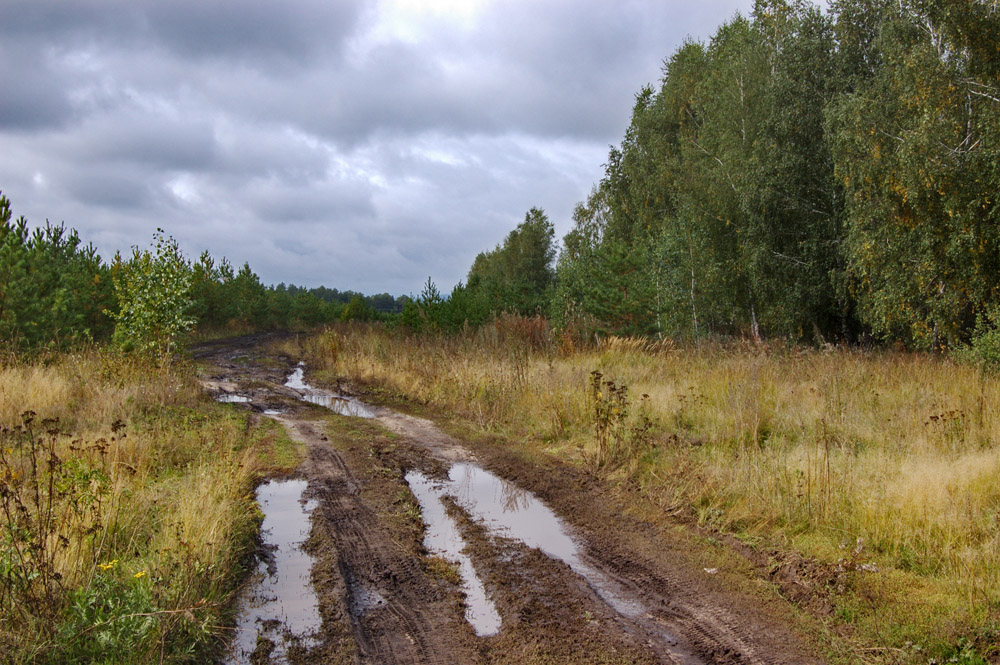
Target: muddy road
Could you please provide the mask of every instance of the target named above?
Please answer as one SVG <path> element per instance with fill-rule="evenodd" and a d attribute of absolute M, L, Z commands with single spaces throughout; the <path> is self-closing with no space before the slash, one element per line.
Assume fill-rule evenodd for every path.
<path fill-rule="evenodd" d="M 811 647 L 782 620 L 789 608 L 727 589 L 713 569 L 702 569 L 672 536 L 618 510 L 599 481 L 583 471 L 555 462 L 529 462 L 503 446 L 457 441 L 425 419 L 364 403 L 364 399 L 310 385 L 309 368 L 267 351 L 267 337 L 253 336 L 195 348 L 204 386 L 215 398 L 280 423 L 307 452 L 293 479 L 275 479 L 257 491 L 265 518 L 261 566 L 244 593 L 229 661 L 233 663 L 624 663 L 819 663 Z M 268 523 L 269 496 L 289 493 L 301 510 L 285 508 Z M 304 557 L 310 574 L 282 574 L 282 561 Z M 269 542 L 279 531 L 291 531 L 283 542 Z"/>

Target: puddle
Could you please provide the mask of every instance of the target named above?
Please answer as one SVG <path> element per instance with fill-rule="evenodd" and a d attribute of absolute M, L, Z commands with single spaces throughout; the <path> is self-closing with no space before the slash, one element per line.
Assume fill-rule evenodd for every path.
<path fill-rule="evenodd" d="M 307 484 L 304 480 L 270 481 L 257 488 L 257 499 L 264 516 L 261 530 L 265 548 L 271 553 L 259 563 L 255 576 L 243 594 L 236 622 L 235 636 L 226 661 L 227 665 L 239 665 L 250 663 L 259 635 L 276 643 L 269 662 L 285 663 L 288 646 L 295 644 L 308 647 L 315 643 L 314 636 L 321 627 L 317 598 L 310 583 L 311 557 L 299 548 L 310 530 L 309 516 L 316 503 L 303 501 L 302 496 Z"/>
<path fill-rule="evenodd" d="M 529 547 L 537 548 L 550 557 L 564 562 L 575 572 L 583 577 L 605 602 L 623 616 L 635 618 L 648 612 L 642 604 L 628 597 L 626 593 L 604 575 L 584 562 L 577 544 L 569 535 L 561 519 L 549 508 L 531 493 L 521 489 L 474 464 L 456 462 L 449 470 L 449 482 L 446 492 L 452 495 L 457 503 L 491 530 L 504 537 L 519 540 Z"/>
<path fill-rule="evenodd" d="M 420 504 L 424 521 L 428 526 L 425 543 L 428 549 L 459 565 L 467 598 L 467 618 L 479 635 L 495 634 L 499 630 L 500 620 L 492 603 L 486 598 L 482 583 L 476 575 L 470 559 L 461 552 L 465 544 L 454 522 L 446 513 L 441 498 L 450 495 L 460 506 L 492 532 L 503 537 L 520 541 L 529 547 L 537 548 L 550 557 L 562 561 L 585 580 L 600 598 L 621 615 L 632 619 L 645 616 L 649 611 L 642 603 L 630 597 L 627 591 L 599 571 L 584 562 L 579 548 L 555 513 L 531 493 L 521 489 L 474 464 L 462 462 L 450 466 L 448 482 L 430 480 L 416 470 L 406 473 L 406 480 Z M 674 640 L 665 634 L 668 643 Z"/>
<path fill-rule="evenodd" d="M 284 385 L 299 392 L 302 400 L 325 407 L 341 415 L 364 418 L 375 418 L 375 413 L 371 408 L 354 398 L 337 394 L 326 390 L 313 387 L 304 381 L 304 364 L 300 362 L 294 371 L 288 377 Z"/>
<path fill-rule="evenodd" d="M 247 396 L 231 393 L 222 393 L 215 398 L 217 402 L 226 403 L 247 403 L 251 402 L 251 398 Z"/>
<path fill-rule="evenodd" d="M 271 416 L 276 416 L 283 415 L 284 411 L 277 409 L 265 409 L 263 412 L 264 415 Z"/>
<path fill-rule="evenodd" d="M 432 480 L 415 471 L 406 473 L 406 479 L 420 504 L 424 521 L 429 526 L 424 543 L 429 549 L 459 564 L 467 599 L 467 618 L 478 635 L 492 635 L 499 631 L 500 619 L 494 606 L 488 599 L 468 557 L 460 552 L 465 544 L 454 522 L 446 513 L 441 498 L 447 495 L 494 534 L 519 541 L 567 564 L 574 572 L 583 577 L 598 596 L 610 607 L 622 616 L 646 622 L 651 618 L 647 607 L 618 583 L 584 562 L 579 548 L 570 536 L 561 519 L 537 497 L 474 464 L 459 462 L 450 466 L 448 482 Z M 700 662 L 678 644 L 677 638 L 657 624 L 650 627 L 662 638 L 665 647 L 679 663 Z"/>
<path fill-rule="evenodd" d="M 462 552 L 465 544 L 454 521 L 447 513 L 442 499 L 448 492 L 449 486 L 432 480 L 417 471 L 409 471 L 406 475 L 406 480 L 420 505 L 423 519 L 427 526 L 424 543 L 428 550 L 458 565 L 464 591 L 466 595 L 466 618 L 478 636 L 496 635 L 501 626 L 501 619 L 493 603 L 487 598 L 484 586 L 475 571 L 470 558 Z"/>

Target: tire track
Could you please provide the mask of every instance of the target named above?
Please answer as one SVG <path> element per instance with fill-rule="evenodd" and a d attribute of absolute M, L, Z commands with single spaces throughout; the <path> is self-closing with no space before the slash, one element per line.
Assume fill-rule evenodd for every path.
<path fill-rule="evenodd" d="M 337 564 L 347 588 L 346 605 L 363 662 L 391 665 L 426 663 L 432 665 L 473 661 L 472 655 L 462 656 L 461 640 L 456 629 L 453 610 L 444 596 L 425 574 L 421 560 L 395 543 L 375 512 L 363 499 L 359 483 L 340 454 L 328 445 L 315 424 L 286 418 L 281 419 L 288 423 L 294 436 L 309 446 L 309 457 L 302 468 L 309 481 L 308 497 L 319 503 L 313 513 L 314 539 L 335 549 Z"/>

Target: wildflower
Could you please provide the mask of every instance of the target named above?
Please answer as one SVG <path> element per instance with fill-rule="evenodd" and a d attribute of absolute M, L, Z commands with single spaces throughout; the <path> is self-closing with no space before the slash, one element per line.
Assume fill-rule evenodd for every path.
<path fill-rule="evenodd" d="M 147 571 L 143 570 L 136 573 L 132 576 L 136 579 L 140 579 L 145 576 L 146 576 L 147 572 Z"/>
<path fill-rule="evenodd" d="M 110 562 L 103 564 L 99 564 L 99 568 L 103 571 L 111 570 L 119 563 L 119 559 L 115 559 Z"/>

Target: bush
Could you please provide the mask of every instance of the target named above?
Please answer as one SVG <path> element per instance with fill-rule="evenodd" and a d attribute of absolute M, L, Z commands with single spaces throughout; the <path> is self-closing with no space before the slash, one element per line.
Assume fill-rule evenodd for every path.
<path fill-rule="evenodd" d="M 995 307 L 984 316 L 979 317 L 972 336 L 968 345 L 960 348 L 954 353 L 959 360 L 981 367 L 985 371 L 995 372 L 1000 371 L 1000 307 Z"/>
<path fill-rule="evenodd" d="M 189 314 L 194 304 L 192 297 L 193 273 L 190 264 L 183 256 L 173 237 L 164 237 L 162 228 L 154 236 L 154 251 L 133 249 L 133 257 L 123 264 L 118 256 L 113 267 L 114 288 L 119 304 L 119 312 L 111 314 L 116 323 L 113 340 L 122 350 L 139 352 L 166 358 L 175 351 L 182 338 L 196 323 L 196 319 Z"/>

